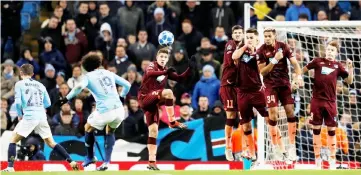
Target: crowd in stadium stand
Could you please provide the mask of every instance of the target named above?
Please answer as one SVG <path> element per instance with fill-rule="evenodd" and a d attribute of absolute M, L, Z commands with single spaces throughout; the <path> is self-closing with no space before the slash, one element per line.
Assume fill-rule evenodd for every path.
<path fill-rule="evenodd" d="M 218 95 L 225 43 L 230 39 L 231 27 L 236 24 L 244 25 L 243 8 L 244 2 L 231 1 L 203 2 L 192 1 L 182 2 L 157 0 L 156 2 L 138 2 L 126 1 L 98 2 L 93 1 L 27 2 L 6 1 L 1 3 L 2 66 L 1 73 L 1 131 L 13 130 L 18 121 L 14 106 L 14 85 L 19 79 L 19 66 L 30 62 L 34 67 L 34 78 L 44 84 L 48 91 L 53 105 L 47 110 L 48 118 L 54 135 L 71 135 L 82 136 L 87 118 L 95 106 L 94 100 L 89 91 L 85 90 L 69 105 L 60 106 L 56 101 L 65 97 L 70 90 L 80 82 L 85 72 L 80 65 L 82 56 L 90 52 L 98 53 L 103 58 L 103 68 L 123 77 L 131 83 L 131 89 L 124 103 L 128 116 L 117 131 L 117 138 L 128 138 L 148 133 L 144 117 L 136 98 L 144 70 L 150 62 L 154 60 L 158 47 L 158 34 L 164 30 L 168 30 L 174 33 L 176 40 L 174 44 L 169 64 L 182 74 L 187 68 L 190 55 L 196 55 L 199 73 L 190 78 L 187 83 L 182 84 L 169 80 L 168 88 L 172 89 L 176 97 L 175 115 L 181 122 L 210 117 L 226 117 Z M 252 3 L 257 12 L 251 9 L 251 27 L 256 27 L 258 21 L 267 20 L 292 21 L 361 20 L 361 1 L 318 1 L 310 2 L 279 0 L 272 2 L 258 0 Z M 360 43 L 356 44 L 352 50 L 355 67 L 355 83 L 348 88 L 341 80 L 337 86 L 337 95 L 339 102 L 339 123 L 340 131 L 336 133 L 342 137 L 339 151 L 353 155 L 361 154 L 360 134 L 361 128 L 361 100 Z M 313 157 L 311 128 L 308 123 L 310 94 L 295 90 L 295 112 L 299 119 L 300 132 L 298 134 L 299 154 L 308 154 L 301 157 Z M 44 11 L 51 15 L 43 21 L 38 33 L 31 34 L 38 39 L 38 47 L 36 51 L 29 46 L 22 44 L 22 34 L 35 28 L 22 29 L 22 12 L 28 3 L 35 3 L 40 9 L 35 16 Z M 313 54 L 299 48 L 299 38 L 292 38 L 287 41 L 293 51 L 298 53 L 297 58 L 302 67 L 314 57 L 322 55 L 320 50 Z M 166 127 L 168 122 L 164 106 L 160 112 L 161 127 Z M 6 52 L 6 45 L 13 45 L 11 51 Z M 342 159 L 356 159 L 349 156 Z M 312 43 L 321 44 L 321 40 Z"/>

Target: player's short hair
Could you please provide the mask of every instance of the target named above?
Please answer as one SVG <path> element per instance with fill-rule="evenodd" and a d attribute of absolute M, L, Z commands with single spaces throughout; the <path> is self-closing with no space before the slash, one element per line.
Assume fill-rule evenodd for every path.
<path fill-rule="evenodd" d="M 331 41 L 327 44 L 337 48 L 337 52 L 339 52 L 340 48 L 338 41 L 334 40 Z"/>
<path fill-rule="evenodd" d="M 273 28 L 267 28 L 264 30 L 264 34 L 266 32 L 273 32 L 271 33 L 276 34 L 276 30 Z"/>
<path fill-rule="evenodd" d="M 258 29 L 252 28 L 250 28 L 246 30 L 246 33 L 255 33 L 253 34 L 258 35 L 259 34 L 257 30 Z"/>
<path fill-rule="evenodd" d="M 84 69 L 88 72 L 90 72 L 100 67 L 101 65 L 101 60 L 100 56 L 94 53 L 92 53 L 85 55 L 82 59 L 82 65 Z"/>
<path fill-rule="evenodd" d="M 23 64 L 20 68 L 20 70 L 23 74 L 24 75 L 32 76 L 34 73 L 34 67 L 30 64 Z"/>
<path fill-rule="evenodd" d="M 169 54 L 169 51 L 167 47 L 163 48 L 162 48 L 158 50 L 157 55 L 162 54 L 160 53 Z"/>
<path fill-rule="evenodd" d="M 243 27 L 239 25 L 236 25 L 232 27 L 232 33 L 236 30 L 243 30 Z"/>

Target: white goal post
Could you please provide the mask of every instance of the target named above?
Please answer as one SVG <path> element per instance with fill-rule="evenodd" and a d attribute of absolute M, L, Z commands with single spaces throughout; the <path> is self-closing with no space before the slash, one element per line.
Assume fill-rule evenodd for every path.
<path fill-rule="evenodd" d="M 337 100 L 339 116 L 342 121 L 338 121 L 340 130 L 344 132 L 346 136 L 349 151 L 346 154 L 342 148 L 338 148 L 338 162 L 340 167 L 347 168 L 353 168 L 360 167 L 361 159 L 361 150 L 360 146 L 361 130 L 361 32 L 361 21 L 276 21 L 267 16 L 265 16 L 272 21 L 258 21 L 257 26 L 260 44 L 264 43 L 263 30 L 269 27 L 274 28 L 277 33 L 277 40 L 283 42 L 287 43 L 300 61 L 301 68 L 314 58 L 324 56 L 325 46 L 328 41 L 335 39 L 339 41 L 341 48 L 338 59 L 342 62 L 350 58 L 354 63 L 355 70 L 354 77 L 354 83 L 350 86 L 343 85 L 341 81 L 338 82 L 341 90 L 337 92 Z M 296 115 L 300 121 L 298 122 L 296 143 L 299 159 L 298 163 L 313 164 L 313 159 L 312 133 L 307 125 L 308 121 L 307 106 L 308 108 L 312 92 L 313 77 L 312 73 L 304 76 L 305 86 L 294 92 L 295 106 Z M 270 147 L 270 139 L 265 121 L 260 115 L 257 119 L 257 155 L 259 163 L 265 168 L 275 168 L 275 163 L 279 161 L 273 156 Z M 288 142 L 287 123 L 285 113 L 281 106 L 279 112 L 278 125 L 281 131 L 283 141 L 287 150 Z M 250 27 L 250 9 L 258 10 L 246 3 L 244 7 L 244 31 Z M 326 161 L 329 153 L 325 146 L 320 153 Z M 290 72 L 290 79 L 292 79 L 293 68 L 289 66 Z M 310 132 L 306 139 L 304 135 L 301 135 Z M 358 136 L 354 131 L 360 133 Z M 273 166 L 266 166 L 273 163 Z M 296 165 L 292 168 L 297 168 Z M 350 121 L 346 120 L 348 117 Z"/>

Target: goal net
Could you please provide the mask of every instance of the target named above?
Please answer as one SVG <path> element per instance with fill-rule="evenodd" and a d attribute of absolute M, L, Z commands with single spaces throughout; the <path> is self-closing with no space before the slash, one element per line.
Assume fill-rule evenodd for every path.
<path fill-rule="evenodd" d="M 258 22 L 257 26 L 260 37 L 260 43 L 263 44 L 263 32 L 265 28 L 271 27 L 276 29 L 277 33 L 277 40 L 288 44 L 302 68 L 315 57 L 324 57 L 326 42 L 333 40 L 337 40 L 341 46 L 340 53 L 337 59 L 344 64 L 347 58 L 353 61 L 355 69 L 354 83 L 348 87 L 340 78 L 337 85 L 338 128 L 336 132 L 337 140 L 337 160 L 339 168 L 355 168 L 360 167 L 361 157 L 360 135 L 361 131 L 361 72 L 360 68 L 361 52 L 361 21 L 353 21 L 291 22 L 281 22 L 273 21 L 271 22 Z M 295 115 L 298 119 L 296 142 L 298 160 L 294 167 L 285 166 L 280 159 L 271 148 L 271 141 L 268 129 L 263 118 L 258 117 L 257 127 L 258 133 L 258 159 L 266 165 L 272 165 L 272 168 L 312 168 L 315 159 L 313 148 L 312 129 L 309 123 L 310 109 L 310 101 L 312 93 L 313 77 L 313 73 L 304 74 L 304 87 L 297 90 L 293 90 L 293 97 L 295 101 Z M 279 107 L 278 125 L 281 131 L 283 141 L 287 151 L 288 145 L 288 130 L 286 116 L 283 107 Z M 329 155 L 329 150 L 327 147 L 327 133 L 324 125 L 321 133 L 322 141 L 322 147 L 321 156 L 324 161 L 324 168 L 327 168 L 327 162 Z M 292 67 L 289 67 L 290 71 L 290 79 L 292 80 L 294 76 Z"/>

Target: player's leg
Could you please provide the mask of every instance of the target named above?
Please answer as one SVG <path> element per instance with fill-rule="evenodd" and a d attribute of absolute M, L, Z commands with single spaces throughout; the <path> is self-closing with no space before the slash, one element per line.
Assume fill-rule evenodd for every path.
<path fill-rule="evenodd" d="M 225 155 L 227 160 L 229 161 L 233 161 L 234 159 L 231 148 L 232 148 L 232 144 L 231 140 L 233 128 L 235 124 L 235 120 L 237 115 L 236 112 L 237 104 L 236 106 L 237 96 L 234 87 L 222 86 L 220 89 L 220 96 L 226 112 L 226 116 L 225 135 L 226 144 Z"/>
<path fill-rule="evenodd" d="M 321 148 L 322 144 L 321 139 L 321 128 L 323 121 L 321 114 L 322 109 L 323 111 L 322 104 L 319 104 L 319 101 L 312 99 L 311 102 L 311 117 L 310 124 L 312 124 L 313 134 L 313 142 L 314 152 L 316 163 L 316 169 L 321 169 L 322 167 L 322 161 L 320 153 L 321 153 Z"/>
<path fill-rule="evenodd" d="M 170 123 L 170 127 L 174 128 L 178 128 L 183 129 L 187 127 L 185 124 L 180 123 L 175 120 L 174 107 L 174 96 L 172 90 L 168 89 L 163 89 L 161 93 L 161 99 L 164 99 L 165 106 L 168 117 Z"/>
<path fill-rule="evenodd" d="M 108 123 L 107 127 L 106 125 L 105 147 L 105 159 L 103 164 L 96 169 L 99 171 L 104 171 L 108 169 L 108 166 L 110 162 L 113 149 L 115 142 L 115 130 L 117 129 L 124 119 L 124 109 L 122 105 L 120 108 L 111 111 L 102 115 L 103 117 L 108 116 L 115 119 L 112 122 Z"/>
<path fill-rule="evenodd" d="M 34 131 L 39 134 L 46 144 L 50 147 L 56 152 L 64 159 L 69 163 L 73 170 L 78 170 L 79 168 L 77 163 L 71 159 L 70 155 L 67 152 L 61 145 L 56 143 L 53 138 L 52 135 L 50 127 L 47 121 L 48 120 L 41 120 L 37 126 L 35 127 Z"/>
<path fill-rule="evenodd" d="M 337 115 L 337 110 L 336 103 L 329 102 L 325 102 L 324 118 L 324 122 L 327 127 L 327 145 L 330 151 L 329 164 L 329 169 L 334 170 L 336 170 L 336 150 L 337 152 L 336 143 L 336 128 L 337 124 L 335 120 L 335 119 Z"/>
<path fill-rule="evenodd" d="M 149 133 L 148 137 L 147 146 L 149 153 L 149 164 L 147 168 L 150 170 L 159 170 L 159 169 L 156 165 L 156 158 L 157 150 L 156 139 L 158 135 L 158 125 L 157 123 L 153 123 L 148 126 Z"/>
<path fill-rule="evenodd" d="M 286 113 L 288 126 L 288 131 L 289 145 L 288 150 L 289 158 L 293 161 L 295 161 L 297 159 L 295 142 L 296 138 L 296 132 L 297 128 L 296 118 L 294 112 L 294 101 L 292 97 L 291 87 L 285 87 L 283 89 L 282 87 L 279 93 L 279 98 L 281 102 L 284 107 Z"/>
<path fill-rule="evenodd" d="M 265 90 L 266 104 L 267 102 L 268 112 L 268 125 L 271 138 L 272 147 L 276 148 L 278 144 L 277 139 L 277 127 L 278 109 L 278 99 L 277 92 L 272 88 L 266 88 Z M 279 147 L 282 149 L 282 146 Z M 286 150 L 281 150 L 284 151 Z"/>

